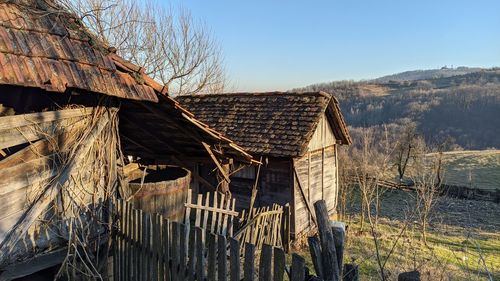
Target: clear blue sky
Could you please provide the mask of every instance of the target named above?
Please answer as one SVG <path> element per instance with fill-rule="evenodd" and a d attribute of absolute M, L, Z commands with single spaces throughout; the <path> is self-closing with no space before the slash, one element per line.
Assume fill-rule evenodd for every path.
<path fill-rule="evenodd" d="M 311 1 L 235 0 L 231 1 L 211 0 L 175 0 L 165 5 L 180 6 L 190 10 L 194 18 L 203 21 L 220 43 L 223 50 L 229 78 L 235 87 L 231 90 L 246 91 L 285 90 L 318 82 L 348 79 L 368 79 L 407 70 L 437 68 L 443 66 L 500 66 L 500 0 L 445 1 L 435 0 L 396 1 L 384 0 L 363 1 L 349 0 Z"/>

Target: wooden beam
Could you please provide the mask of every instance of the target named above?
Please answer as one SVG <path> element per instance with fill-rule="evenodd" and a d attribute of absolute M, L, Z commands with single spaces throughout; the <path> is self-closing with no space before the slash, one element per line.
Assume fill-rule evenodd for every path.
<path fill-rule="evenodd" d="M 302 196 L 306 204 L 308 210 L 311 215 L 312 218 L 314 223 L 317 225 L 317 223 L 315 215 L 314 210 L 311 205 L 306 195 L 301 183 L 299 176 L 295 167 L 296 166 L 294 163 L 294 174 L 296 178 Z"/>
<path fill-rule="evenodd" d="M 204 142 L 202 142 L 202 144 L 205 148 L 208 153 L 216 165 L 222 175 L 228 184 L 230 181 L 230 180 L 227 169 L 224 168 L 219 162 L 217 158 L 213 152 L 210 146 Z"/>
<path fill-rule="evenodd" d="M 167 143 L 166 142 L 161 140 L 156 136 L 155 135 L 139 126 L 135 126 L 137 127 L 142 131 L 153 138 L 162 143 L 170 150 L 178 154 L 182 155 L 181 153 L 177 151 Z M 216 187 L 215 187 L 206 180 L 199 175 L 193 172 L 190 174 L 194 177 L 207 187 L 213 189 L 211 190 L 216 190 Z M 142 144 L 129 138 L 124 135 L 122 137 L 127 139 L 127 140 L 140 147 L 152 154 L 152 156 L 157 155 L 154 151 Z M 186 168 L 190 167 L 189 165 L 176 157 L 175 155 L 170 155 L 170 157 L 176 165 L 178 165 Z M 127 117 L 121 119 L 125 119 L 128 122 L 132 123 L 132 121 L 126 118 Z"/>
<path fill-rule="evenodd" d="M 94 108 L 78 108 L 76 109 L 68 109 L 55 111 L 41 112 L 26 114 L 0 117 L 0 131 L 5 130 L 16 128 L 24 126 L 29 126 L 42 123 L 51 122 L 64 119 L 86 116 L 91 114 Z"/>
<path fill-rule="evenodd" d="M 37 272 L 42 270 L 62 263 L 67 253 L 67 248 L 62 248 L 51 252 L 38 255 L 31 259 L 6 267 L 0 276 L 0 281 L 8 281 L 30 275 Z"/>

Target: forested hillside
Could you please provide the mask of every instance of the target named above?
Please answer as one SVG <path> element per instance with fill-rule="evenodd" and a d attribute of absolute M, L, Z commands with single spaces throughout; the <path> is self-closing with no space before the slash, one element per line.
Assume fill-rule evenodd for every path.
<path fill-rule="evenodd" d="M 383 125 L 396 132 L 411 122 L 416 123 L 418 129 L 429 143 L 446 139 L 454 144 L 447 149 L 475 149 L 500 148 L 500 92 L 500 68 L 478 70 L 468 74 L 419 80 L 397 81 L 390 79 L 357 82 L 349 81 L 334 82 L 311 85 L 298 90 L 321 90 L 334 94 L 340 101 L 344 116 L 354 132 L 358 128 L 375 127 L 380 129 Z"/>

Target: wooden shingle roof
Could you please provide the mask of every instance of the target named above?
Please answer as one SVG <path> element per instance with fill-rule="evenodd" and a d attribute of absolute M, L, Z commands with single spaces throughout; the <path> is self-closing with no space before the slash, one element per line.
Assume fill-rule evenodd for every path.
<path fill-rule="evenodd" d="M 271 92 L 269 93 L 240 93 L 182 96 L 177 97 L 178 101 L 195 115 L 195 117 L 227 136 L 239 144 L 250 153 L 280 157 L 293 157 L 302 155 L 305 151 L 310 140 L 321 117 L 325 112 L 339 144 L 350 144 L 351 140 L 345 123 L 339 109 L 338 102 L 332 95 L 322 92 L 299 93 L 279 92 Z"/>
<path fill-rule="evenodd" d="M 64 10 L 50 1 L 36 0 L 15 0 L 0 2 L 0 85 L 9 85 L 40 88 L 47 91 L 64 93 L 67 89 L 76 89 L 134 100 L 159 101 L 155 92 L 166 94 L 167 89 L 149 77 L 138 67 L 139 71 L 114 53 L 113 48 L 108 48 L 89 33 L 76 16 Z"/>

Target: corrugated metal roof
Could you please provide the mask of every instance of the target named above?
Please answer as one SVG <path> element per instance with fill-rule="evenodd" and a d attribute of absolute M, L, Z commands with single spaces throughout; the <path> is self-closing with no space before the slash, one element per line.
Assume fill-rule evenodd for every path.
<path fill-rule="evenodd" d="M 67 88 L 79 89 L 124 98 L 138 100 L 158 101 L 154 87 L 136 81 L 127 69 L 117 69 L 114 60 L 118 56 L 111 54 L 90 36 L 74 17 L 66 13 L 52 13 L 24 5 L 13 3 L 0 3 L 0 84 L 42 88 L 48 91 L 65 92 Z"/>

